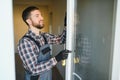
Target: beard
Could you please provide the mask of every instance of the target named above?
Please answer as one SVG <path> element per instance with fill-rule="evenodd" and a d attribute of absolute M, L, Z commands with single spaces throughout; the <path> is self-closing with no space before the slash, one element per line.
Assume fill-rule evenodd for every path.
<path fill-rule="evenodd" d="M 38 28 L 36 29 L 40 29 L 44 28 L 44 25 L 35 25 L 34 27 Z"/>
<path fill-rule="evenodd" d="M 40 29 L 44 28 L 44 24 L 39 25 L 41 24 L 36 24 L 34 23 L 32 24 L 35 28 Z"/>

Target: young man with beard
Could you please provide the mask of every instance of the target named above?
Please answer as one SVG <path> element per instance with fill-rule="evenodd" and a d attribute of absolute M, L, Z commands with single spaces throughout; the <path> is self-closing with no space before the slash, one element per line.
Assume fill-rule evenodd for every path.
<path fill-rule="evenodd" d="M 22 14 L 23 21 L 28 25 L 28 32 L 19 40 L 18 49 L 19 55 L 23 63 L 23 64 L 25 71 L 25 80 L 38 80 L 38 77 L 41 80 L 52 80 L 52 75 L 51 70 L 53 66 L 54 66 L 60 61 L 64 59 L 67 59 L 68 53 L 71 51 L 67 50 L 63 50 L 56 55 L 55 57 L 51 57 L 51 53 L 50 45 L 53 44 L 60 44 L 65 43 L 66 37 L 66 30 L 64 29 L 62 34 L 58 36 L 47 33 L 40 32 L 40 28 L 41 30 L 44 26 L 44 20 L 41 14 L 41 13 L 38 8 L 34 6 L 30 6 L 25 9 Z"/>

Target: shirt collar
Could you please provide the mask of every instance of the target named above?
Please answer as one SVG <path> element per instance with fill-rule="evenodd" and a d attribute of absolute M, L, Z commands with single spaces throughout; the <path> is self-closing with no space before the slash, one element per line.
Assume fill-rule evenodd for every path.
<path fill-rule="evenodd" d="M 40 39 L 38 38 L 42 35 L 36 35 L 30 28 L 28 31 L 28 34 L 34 38 L 35 39 Z"/>

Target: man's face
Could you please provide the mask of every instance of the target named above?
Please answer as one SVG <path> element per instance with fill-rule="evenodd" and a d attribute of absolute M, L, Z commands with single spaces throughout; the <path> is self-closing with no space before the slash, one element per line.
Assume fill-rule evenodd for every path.
<path fill-rule="evenodd" d="M 39 29 L 42 29 L 44 26 L 43 18 L 40 11 L 39 10 L 36 10 L 32 11 L 30 15 L 31 25 Z"/>

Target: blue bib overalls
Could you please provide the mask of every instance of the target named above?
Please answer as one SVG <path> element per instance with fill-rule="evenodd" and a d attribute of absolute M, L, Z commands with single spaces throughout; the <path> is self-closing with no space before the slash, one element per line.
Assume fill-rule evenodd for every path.
<path fill-rule="evenodd" d="M 39 47 L 40 50 L 38 51 L 40 51 L 38 57 L 38 63 L 44 63 L 50 59 L 51 57 L 50 50 L 50 46 L 47 42 L 44 36 L 43 36 L 45 40 L 45 45 L 40 47 L 39 45 L 40 49 Z M 46 70 L 40 73 L 37 77 L 38 79 L 32 79 L 35 80 L 52 80 L 52 70 L 50 69 L 51 70 Z M 34 77 L 27 71 L 25 71 L 25 80 L 31 80 L 31 77 Z M 35 41 L 35 39 L 34 41 L 31 37 L 27 36 L 27 38 L 29 38 L 37 44 Z M 24 37 L 26 37 L 25 35 Z M 36 77 L 36 76 L 35 75 L 35 77 Z M 39 77 L 40 78 L 38 78 L 38 77 Z"/>

